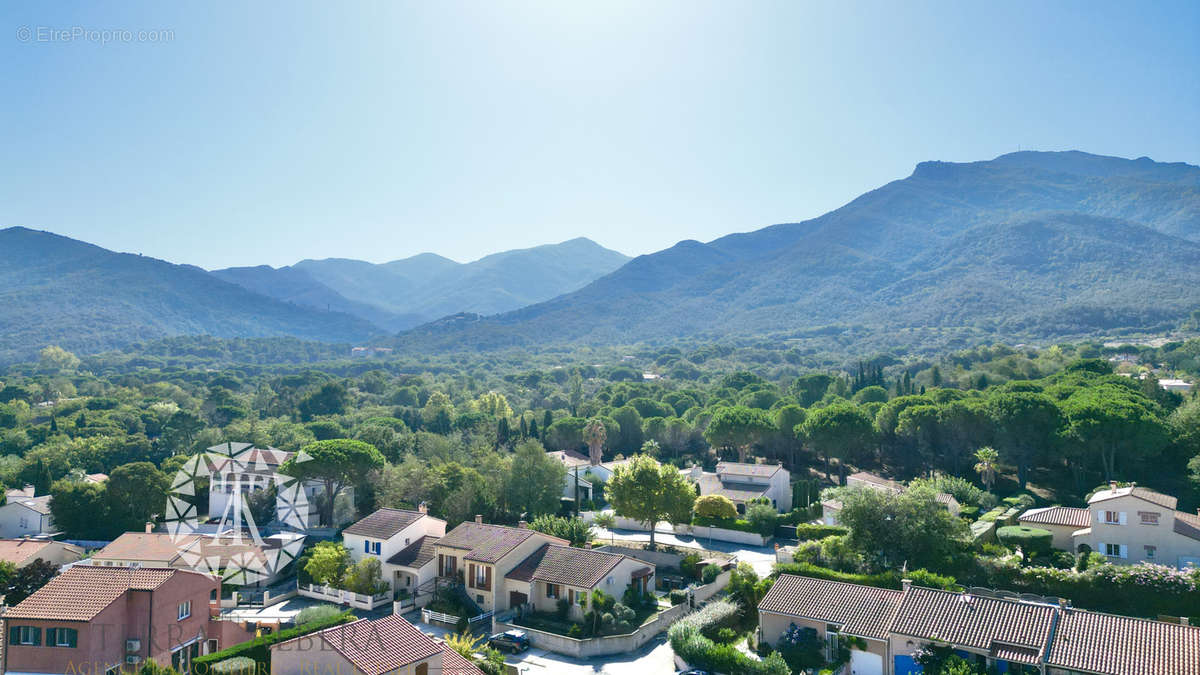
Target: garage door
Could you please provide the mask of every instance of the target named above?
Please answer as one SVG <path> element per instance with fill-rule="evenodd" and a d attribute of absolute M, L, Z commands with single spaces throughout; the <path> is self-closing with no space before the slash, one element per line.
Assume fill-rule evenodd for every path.
<path fill-rule="evenodd" d="M 851 675 L 883 675 L 883 660 L 881 655 L 852 649 L 850 652 L 851 658 L 850 664 L 851 668 Z"/>

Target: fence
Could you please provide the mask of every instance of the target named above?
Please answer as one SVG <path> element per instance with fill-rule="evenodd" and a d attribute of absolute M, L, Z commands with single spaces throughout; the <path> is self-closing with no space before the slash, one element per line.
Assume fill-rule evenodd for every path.
<path fill-rule="evenodd" d="M 359 609 L 370 610 L 391 602 L 391 592 L 387 591 L 376 595 L 363 595 L 348 590 L 313 584 L 302 584 L 298 588 L 299 595 L 345 605 Z"/>
<path fill-rule="evenodd" d="M 432 623 L 434 622 L 456 626 L 461 619 L 459 616 L 436 612 L 426 609 L 421 610 L 422 621 L 426 623 Z M 484 621 L 492 618 L 495 611 L 488 611 L 473 617 L 468 618 L 468 623 L 473 627 Z"/>
<path fill-rule="evenodd" d="M 660 612 L 656 617 L 629 634 L 579 639 L 514 624 L 497 619 L 494 623 L 496 631 L 519 630 L 525 633 L 534 647 L 577 658 L 584 659 L 599 656 L 627 653 L 638 649 L 664 630 L 673 622 L 691 610 L 686 603 L 673 606 Z"/>

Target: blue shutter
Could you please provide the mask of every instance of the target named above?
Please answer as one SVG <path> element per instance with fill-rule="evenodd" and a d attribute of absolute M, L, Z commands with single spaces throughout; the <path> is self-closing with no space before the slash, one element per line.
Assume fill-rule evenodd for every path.
<path fill-rule="evenodd" d="M 366 553 L 370 553 L 370 542 L 366 540 L 364 540 L 364 552 Z"/>

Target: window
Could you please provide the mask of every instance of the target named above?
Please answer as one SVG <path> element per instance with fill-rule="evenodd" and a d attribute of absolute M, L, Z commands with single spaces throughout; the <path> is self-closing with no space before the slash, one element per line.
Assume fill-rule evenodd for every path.
<path fill-rule="evenodd" d="M 556 584 L 546 584 L 546 597 L 554 599 L 559 597 L 559 586 Z"/>
<path fill-rule="evenodd" d="M 210 592 L 210 602 L 216 602 L 218 599 L 218 590 L 213 588 Z"/>
<path fill-rule="evenodd" d="M 177 617 L 178 620 L 182 620 L 191 616 L 191 600 L 182 603 L 178 606 Z"/>
<path fill-rule="evenodd" d="M 477 594 L 475 597 L 475 602 L 478 604 L 482 605 L 483 602 L 484 604 L 484 596 L 481 594 Z"/>
<path fill-rule="evenodd" d="M 29 527 L 28 523 L 28 519 L 23 516 L 19 518 L 19 527 L 23 529 L 27 529 Z"/>
<path fill-rule="evenodd" d="M 614 582 L 614 577 L 610 576 L 609 576 L 606 581 L 606 585 L 612 585 Z"/>
<path fill-rule="evenodd" d="M 1156 557 L 1156 546 L 1150 545 L 1144 545 L 1145 557 L 1148 559 L 1152 559 Z"/>
<path fill-rule="evenodd" d="M 1104 554 L 1109 557 L 1126 558 L 1125 548 L 1123 545 L 1115 544 L 1104 544 L 1103 547 Z"/>
<path fill-rule="evenodd" d="M 1141 524 L 1148 525 L 1159 525 L 1159 513 L 1155 512 L 1139 512 Z"/>
<path fill-rule="evenodd" d="M 405 542 L 404 542 L 406 546 L 410 544 L 410 538 L 405 537 Z"/>
<path fill-rule="evenodd" d="M 73 648 L 77 646 L 77 630 L 69 628 L 48 628 L 46 641 L 49 646 Z"/>
<path fill-rule="evenodd" d="M 1120 524 L 1120 516 L 1119 512 L 1109 511 L 1103 511 L 1104 515 L 1103 522 L 1106 524 Z"/>
<path fill-rule="evenodd" d="M 210 654 L 215 653 L 219 651 L 218 646 L 218 639 L 208 639 L 206 647 L 206 654 Z"/>
<path fill-rule="evenodd" d="M 9 639 L 10 644 L 39 646 L 41 643 L 41 628 L 30 626 L 13 626 L 10 628 Z"/>

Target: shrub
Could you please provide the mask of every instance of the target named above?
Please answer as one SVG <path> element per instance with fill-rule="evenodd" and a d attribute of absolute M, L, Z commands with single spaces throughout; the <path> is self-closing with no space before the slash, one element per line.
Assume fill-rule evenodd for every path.
<path fill-rule="evenodd" d="M 328 604 L 321 604 L 302 609 L 295 617 L 295 626 L 302 626 L 317 621 L 323 621 L 331 619 L 336 616 L 342 614 L 343 610 L 336 605 Z"/>
<path fill-rule="evenodd" d="M 997 529 L 997 536 L 1004 545 L 1012 547 L 1020 547 L 1023 553 L 1028 557 L 1049 553 L 1052 548 L 1053 534 L 1048 530 L 1023 526 L 1008 526 Z"/>
<path fill-rule="evenodd" d="M 256 664 L 253 659 L 246 657 L 234 657 L 211 665 L 213 666 L 207 671 L 214 674 L 227 675 L 255 675 L 256 669 Z"/>
<path fill-rule="evenodd" d="M 882 588 L 901 589 L 901 580 L 896 572 L 890 571 L 877 574 L 861 574 L 841 572 L 809 563 L 795 562 L 793 563 L 780 563 L 775 565 L 771 576 L 774 577 L 784 573 L 850 583 L 873 586 Z"/>
<path fill-rule="evenodd" d="M 911 482 L 909 486 L 914 486 L 924 484 L 929 486 L 937 492 L 943 492 L 951 495 L 962 505 L 978 505 L 983 496 L 984 492 L 969 481 L 961 477 L 950 475 L 940 475 L 931 479 L 918 479 Z"/>
<path fill-rule="evenodd" d="M 724 644 L 728 644 L 736 642 L 738 639 L 738 633 L 730 627 L 725 627 L 718 630 L 716 634 L 715 641 Z"/>
<path fill-rule="evenodd" d="M 812 524 L 801 524 L 796 526 L 796 531 L 795 538 L 800 541 L 819 540 L 834 536 L 840 536 L 848 533 L 848 529 L 844 527 L 839 526 Z"/>
<path fill-rule="evenodd" d="M 963 518 L 974 520 L 980 515 L 980 507 L 973 505 L 967 505 L 960 508 L 959 516 Z"/>
<path fill-rule="evenodd" d="M 550 515 L 541 515 L 530 522 L 529 527 L 534 530 L 567 540 L 571 546 L 582 547 L 584 543 L 591 540 L 592 534 L 592 528 L 590 524 L 578 517 L 565 517 Z"/>
<path fill-rule="evenodd" d="M 746 514 L 746 520 L 750 525 L 754 531 L 765 536 L 769 536 L 773 534 L 778 520 L 778 515 L 775 509 L 769 505 L 765 504 L 754 504 L 748 507 Z"/>
<path fill-rule="evenodd" d="M 211 654 L 201 656 L 192 661 L 196 672 L 205 672 L 204 666 L 211 667 L 219 662 L 238 657 L 245 657 L 254 661 L 258 668 L 265 668 L 266 672 L 270 672 L 270 646 L 276 643 L 286 641 L 304 635 L 354 621 L 354 615 L 347 611 L 324 620 L 316 621 L 297 627 L 262 636 Z"/>
<path fill-rule="evenodd" d="M 779 654 L 771 654 L 761 662 L 752 659 L 730 644 L 723 645 L 715 643 L 704 634 L 709 631 L 717 631 L 737 620 L 738 606 L 726 600 L 718 600 L 710 603 L 702 609 L 675 622 L 668 631 L 668 638 L 674 652 L 692 667 L 721 672 L 751 675 L 790 675 L 790 670 Z"/>
<path fill-rule="evenodd" d="M 914 585 L 945 590 L 957 590 L 961 588 L 956 582 L 955 578 L 951 576 L 939 575 L 922 568 L 910 570 L 906 576 Z"/>
<path fill-rule="evenodd" d="M 694 505 L 694 511 L 696 516 L 721 520 L 728 519 L 736 519 L 737 515 L 736 507 L 730 499 L 721 495 L 706 495 L 696 498 Z"/>
<path fill-rule="evenodd" d="M 718 566 L 713 564 L 709 564 L 702 569 L 701 576 L 702 582 L 705 584 L 709 584 L 714 582 L 721 572 L 721 568 Z"/>
<path fill-rule="evenodd" d="M 680 589 L 674 589 L 669 592 L 669 597 L 671 605 L 676 605 L 681 604 L 687 600 L 687 591 Z"/>
<path fill-rule="evenodd" d="M 560 620 L 565 620 L 569 614 L 570 604 L 569 600 L 566 598 L 558 598 L 556 605 L 556 614 Z"/>

